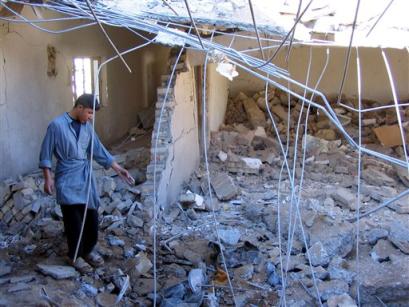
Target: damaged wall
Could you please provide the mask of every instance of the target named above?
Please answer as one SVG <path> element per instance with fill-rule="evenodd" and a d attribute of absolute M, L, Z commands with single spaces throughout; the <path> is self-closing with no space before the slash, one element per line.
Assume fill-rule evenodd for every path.
<path fill-rule="evenodd" d="M 361 47 L 359 50 L 362 80 L 362 98 L 382 102 L 392 102 L 393 98 L 384 62 L 381 53 L 381 49 L 377 48 Z M 407 52 L 406 50 L 387 48 L 385 50 L 392 72 L 397 92 L 398 98 L 402 100 L 409 99 L 409 64 Z M 337 95 L 341 83 L 347 47 L 331 47 L 329 63 L 325 74 L 319 87 L 322 92 L 330 96 Z M 300 82 L 305 82 L 309 58 L 310 46 L 294 46 L 289 63 L 289 70 L 291 77 Z M 247 91 L 252 92 L 264 89 L 264 82 L 239 69 L 239 76 L 231 84 L 230 88 L 232 96 L 236 95 L 241 91 Z M 343 92 L 347 98 L 352 98 L 357 97 L 356 52 L 354 48 L 352 50 Z M 326 59 L 326 47 L 316 46 L 312 48 L 312 60 L 310 84 L 313 87 L 318 79 Z M 285 68 L 287 64 L 285 62 L 286 50 L 284 47 L 273 63 L 280 67 Z M 301 94 L 302 90 L 296 90 Z"/>
<path fill-rule="evenodd" d="M 391 102 L 393 98 L 380 48 L 359 47 L 361 65 L 362 85 L 362 98 L 385 102 Z M 409 60 L 407 50 L 402 49 L 384 48 L 390 64 L 399 100 L 409 100 Z M 330 57 L 328 67 L 324 77 L 318 89 L 327 95 L 332 96 L 338 93 L 342 77 L 347 47 L 335 47 L 330 47 Z M 293 45 L 288 67 L 292 78 L 304 84 L 305 81 L 309 58 L 310 46 Z M 241 91 L 251 94 L 264 89 L 265 82 L 238 68 L 239 75 L 229 85 L 230 94 L 233 98 Z M 348 72 L 345 82 L 343 93 L 349 98 L 357 96 L 356 63 L 356 51 L 352 49 Z M 313 46 L 312 51 L 311 81 L 314 85 L 320 74 L 325 61 L 326 47 L 320 46 Z M 259 55 L 257 40 L 247 40 L 237 37 L 231 47 L 239 50 L 256 49 L 248 54 L 255 56 Z M 278 55 L 273 63 L 279 67 L 286 68 L 285 58 L 287 53 L 287 48 L 282 48 Z M 203 53 L 196 51 L 188 51 L 194 65 L 201 65 L 204 61 Z M 232 39 L 232 35 L 215 36 L 215 42 L 228 46 Z M 269 51 L 265 56 L 273 54 Z M 300 88 L 299 93 L 303 92 Z"/>
<path fill-rule="evenodd" d="M 71 78 L 73 56 L 98 56 L 103 60 L 112 56 L 114 52 L 98 27 L 90 27 L 75 31 L 57 35 L 48 34 L 35 29 L 31 25 L 1 23 L 0 28 L 0 141 L 0 162 L 3 166 L 0 171 L 0 179 L 17 175 L 37 168 L 39 149 L 48 124 L 54 117 L 71 109 L 73 102 Z M 137 123 L 137 111 L 155 102 L 156 88 L 160 82 L 160 75 L 163 69 L 162 63 L 167 60 L 168 48 L 151 46 L 125 57 L 134 72 L 130 74 L 118 59 L 108 65 L 105 72 L 108 99 L 101 98 L 105 106 L 97 113 L 96 129 L 103 141 L 108 144 L 123 136 L 129 129 Z M 134 35 L 129 35 L 126 30 L 106 28 L 120 50 L 139 44 Z M 51 77 L 46 71 L 50 71 L 47 55 L 47 46 L 56 47 L 55 74 Z M 47 23 L 47 28 L 57 30 L 65 28 L 74 23 Z M 22 13 L 28 18 L 34 18 L 32 10 L 25 8 Z M 44 18 L 60 17 L 61 16 L 44 10 Z"/>
<path fill-rule="evenodd" d="M 195 98 L 193 69 L 188 71 L 179 73 L 176 78 L 176 82 L 174 88 L 174 106 L 173 111 L 170 117 L 170 130 L 172 141 L 168 146 L 169 154 L 166 162 L 166 166 L 161 176 L 158 191 L 158 204 L 164 206 L 173 202 L 177 199 L 183 182 L 187 180 L 198 166 L 200 159 L 198 137 L 197 110 Z"/>

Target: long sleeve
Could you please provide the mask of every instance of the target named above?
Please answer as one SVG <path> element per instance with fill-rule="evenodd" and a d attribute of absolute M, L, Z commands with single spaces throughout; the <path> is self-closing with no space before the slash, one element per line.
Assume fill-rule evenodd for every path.
<path fill-rule="evenodd" d="M 113 157 L 104 146 L 100 141 L 99 137 L 95 132 L 94 135 L 94 144 L 93 157 L 97 163 L 106 168 L 107 169 L 112 166 L 113 161 L 114 163 L 114 159 Z"/>
<path fill-rule="evenodd" d="M 55 125 L 52 123 L 48 126 L 47 131 L 42 143 L 39 160 L 39 167 L 42 168 L 50 168 L 51 170 L 52 164 L 52 158 L 55 146 Z"/>

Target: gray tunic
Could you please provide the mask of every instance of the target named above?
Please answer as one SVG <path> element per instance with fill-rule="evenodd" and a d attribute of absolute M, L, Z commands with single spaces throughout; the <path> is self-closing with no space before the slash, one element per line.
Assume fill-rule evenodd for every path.
<path fill-rule="evenodd" d="M 57 203 L 66 205 L 73 204 L 85 204 L 87 201 L 87 195 L 88 183 L 90 179 L 90 155 L 92 131 L 92 127 L 90 123 L 82 124 L 78 138 L 71 124 L 73 120 L 66 112 L 53 120 L 49 125 L 41 147 L 39 168 L 52 168 L 52 156 L 56 156 L 57 162 L 55 173 L 55 183 L 57 199 Z M 94 137 L 94 142 L 93 157 L 97 163 L 106 168 L 110 168 L 114 161 L 113 157 L 105 148 L 95 132 Z M 97 209 L 99 203 L 99 196 L 96 189 L 95 179 L 92 175 L 91 182 L 91 189 L 89 199 L 89 208 Z"/>

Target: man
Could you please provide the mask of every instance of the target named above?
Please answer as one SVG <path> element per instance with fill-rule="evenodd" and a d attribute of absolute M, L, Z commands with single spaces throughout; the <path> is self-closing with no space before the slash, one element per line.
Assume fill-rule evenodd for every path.
<path fill-rule="evenodd" d="M 98 232 L 98 214 L 99 198 L 96 188 L 95 177 L 90 172 L 91 165 L 90 160 L 93 129 L 89 122 L 93 116 L 93 105 L 95 100 L 95 110 L 99 110 L 99 104 L 92 94 L 83 94 L 76 101 L 72 110 L 57 117 L 49 125 L 41 149 L 39 166 L 43 171 L 45 181 L 44 186 L 45 193 L 52 194 L 56 188 L 57 203 L 61 206 L 65 231 L 68 245 L 68 256 L 72 264 L 81 270 L 87 272 L 92 268 L 88 265 L 98 266 L 103 263 L 103 257 L 92 251 L 97 242 Z M 93 149 L 93 159 L 107 169 L 111 167 L 117 174 L 129 184 L 134 184 L 134 180 L 127 171 L 119 165 L 101 143 L 98 137 L 94 132 Z M 88 204 L 83 232 L 77 255 L 79 257 L 75 263 L 73 262 L 81 229 L 86 203 Z M 55 174 L 55 186 L 51 170 L 53 154 L 57 160 Z"/>

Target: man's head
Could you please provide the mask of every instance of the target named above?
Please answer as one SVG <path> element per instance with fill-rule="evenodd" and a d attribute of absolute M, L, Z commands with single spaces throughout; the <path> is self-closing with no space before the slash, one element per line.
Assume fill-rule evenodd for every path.
<path fill-rule="evenodd" d="M 74 107 L 72 112 L 75 117 L 75 119 L 81 122 L 81 123 L 85 123 L 90 120 L 92 120 L 93 114 L 93 109 L 94 99 L 95 101 L 95 111 L 98 111 L 100 109 L 100 105 L 97 99 L 91 94 L 84 94 L 80 96 L 79 96 L 75 102 Z"/>

